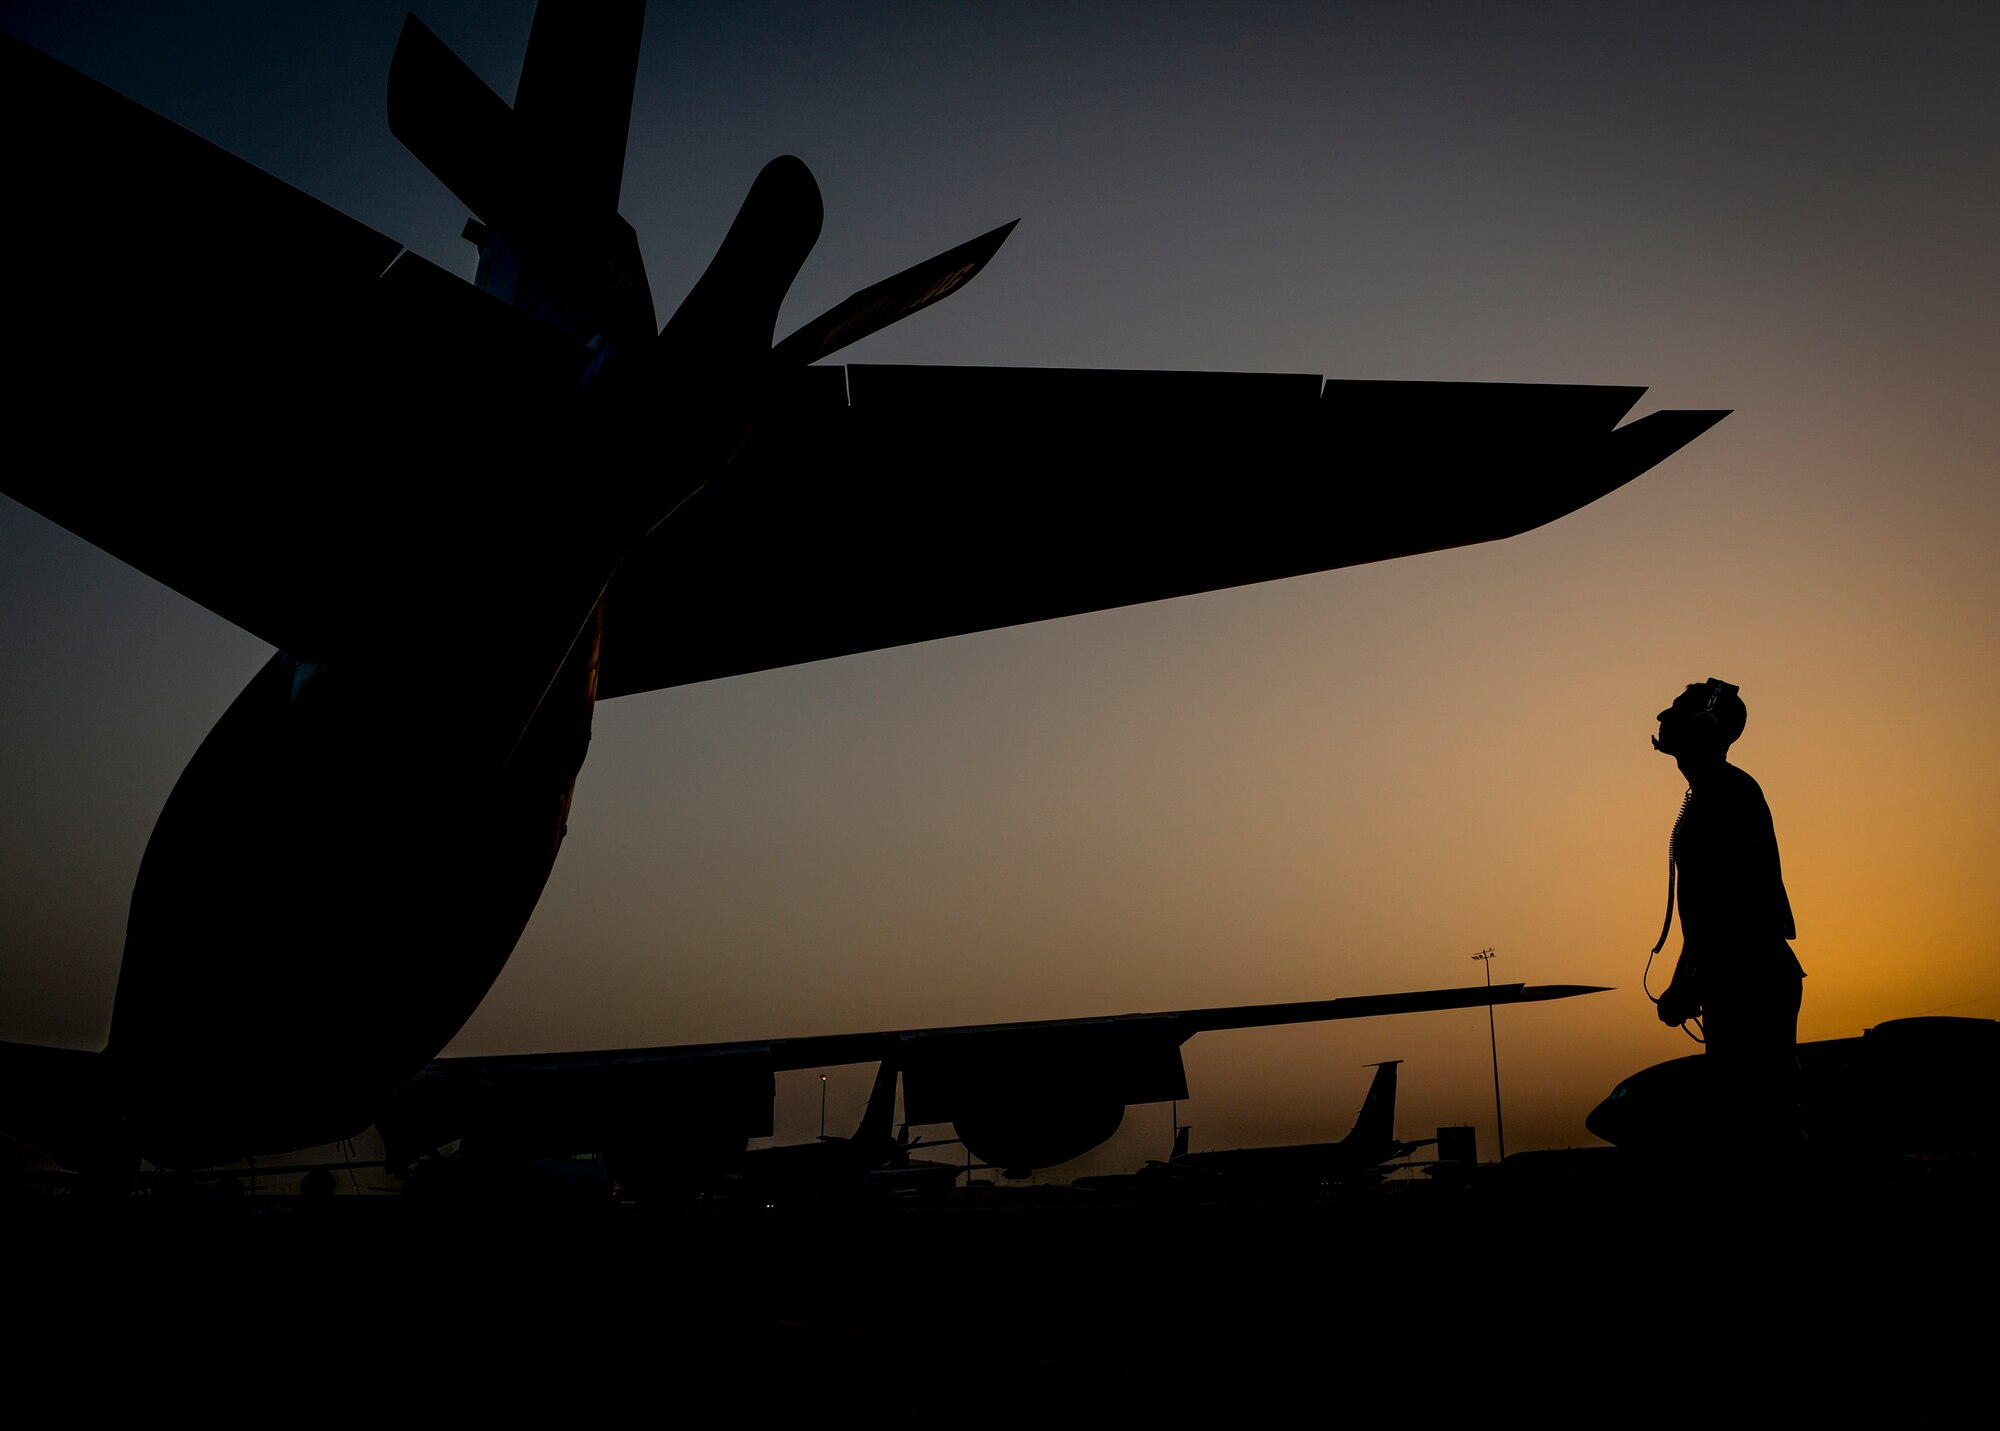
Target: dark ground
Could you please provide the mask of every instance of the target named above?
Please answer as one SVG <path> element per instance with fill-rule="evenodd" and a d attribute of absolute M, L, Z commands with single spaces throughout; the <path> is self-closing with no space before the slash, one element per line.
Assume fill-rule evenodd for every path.
<path fill-rule="evenodd" d="M 1146 1415 L 1192 1400 L 1215 1407 L 1324 1392 L 1326 1410 L 1424 1416 L 1541 1408 L 1658 1419 L 1705 1414 L 1719 1394 L 1780 1416 L 1875 1409 L 1927 1421 L 1957 1395 L 1985 1392 L 1995 1333 L 1995 1207 L 1990 1179 L 1692 1191 L 1633 1185 L 1398 1186 L 1306 1203 L 1142 1205 L 1033 1188 L 934 1205 L 758 1210 L 424 1206 L 398 1197 L 117 1202 L 43 1196 L 7 1204 L 11 1388 L 28 1396 L 44 1384 L 232 1419 L 282 1406 L 424 1415 L 445 1409 L 606 1414 L 603 1398 L 645 1397 L 649 1417 L 677 1411 L 1029 1415 L 1095 1400 Z"/>

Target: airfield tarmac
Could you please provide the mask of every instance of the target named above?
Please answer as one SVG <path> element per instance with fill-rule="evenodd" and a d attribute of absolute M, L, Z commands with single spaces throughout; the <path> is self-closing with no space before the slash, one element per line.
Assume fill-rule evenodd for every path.
<path fill-rule="evenodd" d="M 710 1211 L 625 1205 L 587 1208 L 428 1206 L 395 1197 L 86 1204 L 55 1197 L 11 1204 L 10 1302 L 46 1308 L 16 1368 L 117 1366 L 140 1383 L 295 1397 L 308 1385 L 376 1398 L 388 1384 L 448 1388 L 453 1404 L 558 1408 L 570 1396 L 646 1394 L 661 1410 L 718 1404 L 891 1415 L 977 1405 L 1019 1415 L 1114 1391 L 1124 1409 L 1322 1391 L 1343 1406 L 1427 1414 L 1608 1397 L 1645 1419 L 1697 1414 L 1728 1386 L 1775 1413 L 1923 1405 L 1979 1383 L 1989 1356 L 1995 1241 L 1990 1181 L 1917 1181 L 1804 1189 L 1401 1185 L 1309 1202 L 1144 1204 L 1029 1187 L 923 1205 Z"/>

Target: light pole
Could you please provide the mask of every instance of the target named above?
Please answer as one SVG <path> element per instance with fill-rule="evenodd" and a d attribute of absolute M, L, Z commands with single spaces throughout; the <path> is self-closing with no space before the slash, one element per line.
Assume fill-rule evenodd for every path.
<path fill-rule="evenodd" d="M 819 1141 L 825 1141 L 827 1082 L 827 1076 L 823 1074 L 820 1077 L 821 1089 Z M 1497 1061 L 1496 1063 L 1496 1090 L 1497 1088 Z"/>
<path fill-rule="evenodd" d="M 1493 1007 L 1490 997 L 1491 985 L 1490 962 L 1496 953 L 1489 947 L 1472 956 L 1474 960 L 1482 963 L 1486 973 L 1486 983 L 1489 993 L 1488 1009 L 1489 1013 L 1489 1035 L 1492 1051 L 1496 1112 L 1496 1127 L 1500 1162 L 1505 1163 L 1504 1122 L 1501 1112 L 1501 1101 L 1497 1055 L 1497 1033 L 1495 1029 Z"/>

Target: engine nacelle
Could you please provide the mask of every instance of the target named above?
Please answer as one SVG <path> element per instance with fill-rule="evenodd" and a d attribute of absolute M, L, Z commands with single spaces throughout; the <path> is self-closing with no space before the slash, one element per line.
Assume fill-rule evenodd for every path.
<path fill-rule="evenodd" d="M 1187 1097 L 1179 1046 L 1183 1031 L 1167 1023 L 1111 1028 L 1103 1022 L 1080 1021 L 1077 1026 L 1029 1031 L 999 1030 L 912 1036 L 902 1044 L 905 1114 L 911 1123 L 949 1122 L 972 1155 L 1014 1177 L 1070 1161 L 1111 1138 L 1120 1127 L 1127 1105 Z"/>
<path fill-rule="evenodd" d="M 1024 1178 L 1036 1169 L 1066 1163 L 1108 1140 L 1120 1128 L 1127 1105 L 1119 1098 L 1069 1091 L 1045 1098 L 1018 1098 L 1005 1103 L 963 1106 L 952 1122 L 961 1142 L 974 1157 L 1001 1170 L 1009 1178 Z"/>

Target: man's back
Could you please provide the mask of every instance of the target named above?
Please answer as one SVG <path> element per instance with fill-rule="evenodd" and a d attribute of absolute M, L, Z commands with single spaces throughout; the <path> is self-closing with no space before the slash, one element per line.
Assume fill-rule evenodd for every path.
<path fill-rule="evenodd" d="M 1796 938 L 1796 928 L 1783 879 L 1773 819 L 1760 786 L 1748 773 L 1724 761 L 1692 794 L 1674 835 L 1674 857 L 1679 873 L 1678 899 L 1684 942 L 1697 949 L 1766 944 Z"/>

